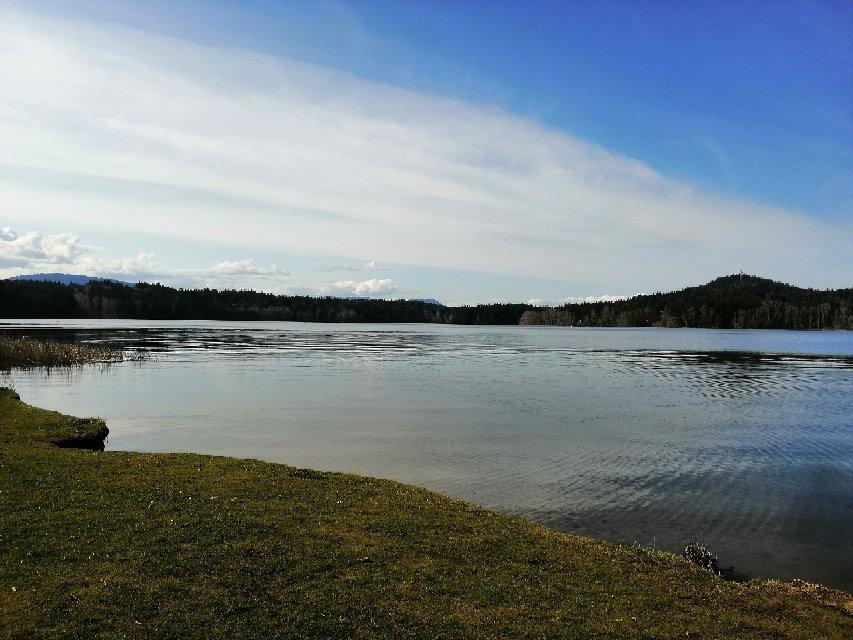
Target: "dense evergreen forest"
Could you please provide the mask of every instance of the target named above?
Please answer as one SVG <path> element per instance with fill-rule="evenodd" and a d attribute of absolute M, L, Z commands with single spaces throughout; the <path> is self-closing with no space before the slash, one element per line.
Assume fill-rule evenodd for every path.
<path fill-rule="evenodd" d="M 412 300 L 380 300 L 298 296 L 282 296 L 251 291 L 186 290 L 144 283 L 131 286 L 109 281 L 93 281 L 86 284 L 64 284 L 23 280 L 0 280 L 0 318 L 134 318 L 139 319 L 286 320 L 324 322 L 415 322 L 493 325 L 504 324 L 583 326 L 603 327 L 607 326 L 820 329 L 853 329 L 853 288 L 825 291 L 800 288 L 766 279 L 741 274 L 719 278 L 705 285 L 687 288 L 676 292 L 637 296 L 623 301 L 576 304 L 554 307 L 535 307 L 525 304 L 498 304 L 452 307 Z"/>
<path fill-rule="evenodd" d="M 284 296 L 246 290 L 178 289 L 157 284 L 140 283 L 134 286 L 108 281 L 92 281 L 84 285 L 22 280 L 0 280 L 0 318 L 125 318 L 171 320 L 187 319 L 230 320 L 262 320 L 328 322 L 416 322 L 470 324 L 516 324 L 529 305 L 509 304 L 451 307 L 415 300 L 379 300 L 355 298 Z"/>
<path fill-rule="evenodd" d="M 759 277 L 739 274 L 718 278 L 707 284 L 674 292 L 639 295 L 622 301 L 595 303 L 573 304 L 551 308 L 532 308 L 525 311 L 520 320 L 520 324 L 608 327 L 675 327 L 761 329 L 853 329 L 853 288 L 830 290 L 805 289 Z"/>

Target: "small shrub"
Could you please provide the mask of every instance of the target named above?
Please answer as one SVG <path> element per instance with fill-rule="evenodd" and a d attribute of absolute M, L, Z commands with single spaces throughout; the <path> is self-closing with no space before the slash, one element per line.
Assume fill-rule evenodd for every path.
<path fill-rule="evenodd" d="M 721 575 L 717 557 L 705 546 L 695 541 L 690 541 L 685 547 L 682 555 L 685 559 L 710 571 L 717 575 Z"/>

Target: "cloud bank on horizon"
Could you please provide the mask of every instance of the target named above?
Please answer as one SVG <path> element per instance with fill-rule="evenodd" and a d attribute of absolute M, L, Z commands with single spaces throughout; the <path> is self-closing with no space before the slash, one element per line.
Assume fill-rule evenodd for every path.
<path fill-rule="evenodd" d="M 563 288 L 564 295 L 676 288 L 740 270 L 816 287 L 849 286 L 853 269 L 850 254 L 853 226 L 849 217 L 821 218 L 764 204 L 719 196 L 662 175 L 643 163 L 505 111 L 369 81 L 339 71 L 248 51 L 210 47 L 126 28 L 37 18 L 9 11 L 0 14 L 0 144 L 5 152 L 0 164 L 0 275 L 57 269 L 210 286 L 246 286 L 278 292 L 407 297 L 442 297 L 453 302 L 485 301 L 475 293 L 462 300 L 449 284 L 398 281 L 397 273 L 445 271 L 460 281 L 486 273 L 492 278 L 547 280 Z M 302 257 L 357 266 L 336 268 L 365 272 L 357 278 L 292 267 Z M 174 246 L 206 246 L 211 260 L 188 265 Z M 108 248 L 112 237 L 122 246 L 139 243 L 127 256 Z M 261 263 L 259 255 L 282 257 Z"/>

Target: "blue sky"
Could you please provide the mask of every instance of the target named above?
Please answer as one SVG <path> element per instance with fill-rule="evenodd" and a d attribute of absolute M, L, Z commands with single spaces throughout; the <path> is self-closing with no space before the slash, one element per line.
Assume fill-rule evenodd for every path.
<path fill-rule="evenodd" d="M 433 2 L 368 3 L 9 3 L 1 17 L 15 44 L 0 60 L 7 113 L 27 113 L 5 130 L 7 148 L 22 150 L 0 165 L 0 226 L 10 228 L 0 263 L 9 274 L 37 267 L 76 266 L 186 285 L 249 286 L 277 291 L 438 298 L 450 302 L 539 299 L 545 301 L 681 287 L 740 269 L 811 286 L 850 286 L 853 274 L 850 245 L 853 214 L 853 10 L 848 3 L 521 3 Z M 94 98 L 113 72 L 129 82 L 107 106 Z M 19 69 L 37 47 L 45 72 L 34 80 Z M 245 147 L 266 147 L 267 155 L 245 155 Z M 53 89 L 51 73 L 62 74 L 63 90 Z M 227 111 L 241 126 L 216 121 Z"/>

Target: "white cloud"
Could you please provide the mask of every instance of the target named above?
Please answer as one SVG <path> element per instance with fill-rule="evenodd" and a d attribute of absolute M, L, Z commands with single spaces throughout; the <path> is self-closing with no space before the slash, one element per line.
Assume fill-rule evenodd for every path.
<path fill-rule="evenodd" d="M 336 281 L 333 285 L 334 289 L 346 294 L 352 295 L 376 297 L 381 296 L 386 296 L 401 292 L 401 288 L 399 287 L 389 278 L 380 279 L 376 278 L 372 278 L 363 281 L 343 280 Z"/>
<path fill-rule="evenodd" d="M 374 260 L 370 260 L 364 264 L 364 269 L 368 270 L 385 271 L 388 269 Z"/>
<path fill-rule="evenodd" d="M 358 265 L 357 256 L 371 255 L 374 263 L 408 264 L 522 277 L 549 277 L 601 287 L 618 284 L 627 289 L 678 287 L 741 269 L 792 281 L 839 286 L 851 276 L 851 220 L 839 214 L 834 223 L 755 203 L 704 194 L 641 163 L 512 114 L 362 80 L 341 72 L 244 51 L 216 49 L 113 26 L 52 22 L 6 11 L 0 14 L 0 145 L 9 164 L 0 166 L 4 203 L 36 227 L 72 220 L 123 236 L 141 233 L 191 241 L 342 258 Z"/>
<path fill-rule="evenodd" d="M 55 270 L 60 269 L 76 273 L 85 273 L 93 275 L 112 274 L 147 274 L 156 272 L 156 267 L 153 262 L 154 254 L 149 252 L 140 252 L 133 258 L 110 260 L 94 256 L 95 248 L 81 243 L 79 237 L 73 233 L 64 233 L 45 235 L 37 231 L 20 234 L 10 227 L 6 226 L 0 229 L 0 271 L 9 274 L 39 271 L 49 269 Z"/>
<path fill-rule="evenodd" d="M 72 233 L 64 233 L 46 236 L 35 230 L 22 235 L 7 226 L 0 228 L 0 276 L 60 269 L 70 273 L 103 276 L 136 276 L 140 279 L 173 280 L 182 279 L 215 286 L 235 278 L 256 277 L 286 277 L 288 273 L 273 265 L 268 267 L 258 266 L 253 258 L 231 261 L 224 261 L 207 268 L 166 268 L 156 264 L 154 252 L 142 251 L 129 258 L 104 258 L 97 255 L 98 249 L 81 243 L 77 235 Z"/>
<path fill-rule="evenodd" d="M 87 255 L 68 265 L 69 270 L 87 275 L 115 275 L 138 276 L 142 277 L 147 276 L 157 275 L 159 270 L 154 260 L 155 256 L 153 253 L 144 251 L 131 258 L 119 259 L 105 259 Z"/>
<path fill-rule="evenodd" d="M 77 236 L 70 233 L 64 233 L 44 236 L 40 233 L 35 231 L 21 235 L 17 234 L 14 230 L 7 226 L 0 229 L 0 267 L 16 267 L 27 266 L 31 264 L 46 265 L 54 265 L 69 264 L 82 255 L 88 248 L 81 245 Z"/>
<path fill-rule="evenodd" d="M 156 266 L 154 262 L 155 253 L 147 252 L 140 252 L 135 257 L 121 260 L 119 263 L 118 273 L 152 273 L 156 272 Z"/>

